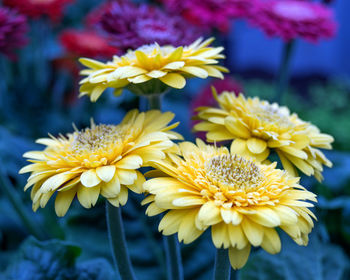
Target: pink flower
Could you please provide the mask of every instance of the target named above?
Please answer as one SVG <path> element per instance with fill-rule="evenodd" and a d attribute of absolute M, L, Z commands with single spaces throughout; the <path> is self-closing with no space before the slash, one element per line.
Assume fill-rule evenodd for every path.
<path fill-rule="evenodd" d="M 135 49 L 146 44 L 151 44 L 156 42 L 160 45 L 172 45 L 176 46 L 189 44 L 201 35 L 201 30 L 193 26 L 181 17 L 168 14 L 154 6 L 143 4 L 137 5 L 125 0 L 123 1 L 115 1 L 104 5 L 91 14 L 88 20 L 89 25 L 99 20 L 99 27 L 107 34 L 110 39 L 112 44 L 124 52 L 129 49 Z"/>
<path fill-rule="evenodd" d="M 22 13 L 28 16 L 28 17 L 35 18 L 39 17 L 43 15 L 48 15 L 51 20 L 55 21 L 59 20 L 62 16 L 62 11 L 64 7 L 67 3 L 74 1 L 72 0 L 3 0 L 3 4 L 7 6 L 16 8 Z"/>
<path fill-rule="evenodd" d="M 222 32 L 227 32 L 229 29 L 231 19 L 240 18 L 246 16 L 251 6 L 251 0 L 181 0 L 183 1 L 175 0 L 160 0 L 170 12 L 180 13 L 184 17 L 191 22 L 204 28 L 208 28 L 212 29 L 215 28 Z"/>
<path fill-rule="evenodd" d="M 26 33 L 28 29 L 26 18 L 22 15 L 19 14 L 15 11 L 4 7 L 0 7 L 0 52 L 12 58 L 16 58 L 13 53 L 14 49 L 19 48 L 23 46 L 27 43 Z"/>
<path fill-rule="evenodd" d="M 302 38 L 312 42 L 316 42 L 323 38 L 331 38 L 335 36 L 337 25 L 334 19 L 333 11 L 328 7 L 320 3 L 292 0 L 286 0 L 282 1 L 278 0 L 255 0 L 256 3 L 251 10 L 249 19 L 250 23 L 260 28 L 269 36 L 275 36 L 280 37 L 285 41 L 289 41 L 298 38 Z"/>
<path fill-rule="evenodd" d="M 219 95 L 223 92 L 226 91 L 234 92 L 237 95 L 243 91 L 243 88 L 241 84 L 230 76 L 226 76 L 224 80 L 214 80 L 214 82 L 207 85 L 191 102 L 190 107 L 191 115 L 194 116 L 198 114 L 194 111 L 199 107 L 214 107 L 217 103 L 213 97 L 212 86 L 214 87 Z M 196 136 L 204 140 L 206 139 L 205 132 L 196 132 Z M 197 121 L 193 121 L 192 126 L 199 122 Z"/>

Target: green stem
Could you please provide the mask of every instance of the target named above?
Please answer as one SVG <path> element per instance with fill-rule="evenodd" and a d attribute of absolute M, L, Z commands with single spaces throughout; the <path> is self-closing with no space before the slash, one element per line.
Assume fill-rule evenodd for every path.
<path fill-rule="evenodd" d="M 48 238 L 47 237 L 43 230 L 42 230 L 38 224 L 36 224 L 32 217 L 29 215 L 27 210 L 24 206 L 24 204 L 20 197 L 13 186 L 8 177 L 4 173 L 1 169 L 0 172 L 0 184 L 5 194 L 8 198 L 13 207 L 24 225 L 33 236 L 40 240 L 44 240 Z"/>
<path fill-rule="evenodd" d="M 147 96 L 148 102 L 148 108 L 149 110 L 156 109 L 160 110 L 161 108 L 161 95 L 159 94 L 152 94 L 154 95 L 149 95 Z"/>
<path fill-rule="evenodd" d="M 216 254 L 215 262 L 214 275 L 214 280 L 230 280 L 231 268 L 231 267 L 228 255 L 228 250 L 226 249 L 217 249 Z"/>
<path fill-rule="evenodd" d="M 293 40 L 286 43 L 284 44 L 283 49 L 282 57 L 278 75 L 276 91 L 276 94 L 274 100 L 275 102 L 280 103 L 283 101 L 283 97 L 287 90 L 289 81 L 289 71 L 291 59 L 295 44 L 295 40 Z"/>
<path fill-rule="evenodd" d="M 122 220 L 121 211 L 120 207 L 115 207 L 107 201 L 106 204 L 106 213 L 108 232 L 110 244 L 112 251 L 112 255 L 114 262 L 118 269 L 122 280 L 136 280 L 133 270 L 127 247 L 124 228 Z"/>
<path fill-rule="evenodd" d="M 181 253 L 179 243 L 177 239 L 175 234 L 174 234 L 170 236 L 164 236 L 164 244 L 166 256 L 167 264 L 167 270 L 168 280 L 181 280 L 184 278 L 183 273 L 181 259 Z"/>

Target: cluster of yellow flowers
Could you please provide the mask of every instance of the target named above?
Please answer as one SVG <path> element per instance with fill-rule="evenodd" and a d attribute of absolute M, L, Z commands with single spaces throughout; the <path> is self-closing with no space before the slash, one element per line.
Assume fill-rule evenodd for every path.
<path fill-rule="evenodd" d="M 198 119 L 202 121 L 194 127 L 198 131 L 206 131 L 207 140 L 216 144 L 208 145 L 198 139 L 196 144 L 188 142 L 176 144 L 172 140 L 182 140 L 182 136 L 172 130 L 178 123 L 169 125 L 174 116 L 171 112 L 162 113 L 156 109 L 146 112 L 130 111 L 119 125 L 96 125 L 92 122 L 91 127 L 64 136 L 40 139 L 36 142 L 46 146 L 45 150 L 28 152 L 24 155 L 31 163 L 19 172 L 31 172 L 25 189 L 32 186 L 31 195 L 34 211 L 46 205 L 52 195 L 56 194 L 55 207 L 58 216 L 64 216 L 76 195 L 82 207 L 89 208 L 95 205 L 100 195 L 117 207 L 127 202 L 129 190 L 147 195 L 142 204 L 149 204 L 145 214 L 152 216 L 165 212 L 158 229 L 165 235 L 178 234 L 178 240 L 189 244 L 210 228 L 214 247 L 229 249 L 229 256 L 232 267 L 239 270 L 246 263 L 252 246 L 260 246 L 272 255 L 280 251 L 281 243 L 276 228 L 283 230 L 299 245 L 306 245 L 316 216 L 309 210 L 317 196 L 300 185 L 296 169 L 310 176 L 314 175 L 318 180 L 322 180 L 323 165 L 331 166 L 331 162 L 325 157 L 320 148 L 330 149 L 333 138 L 320 132 L 316 127 L 300 119 L 286 108 L 254 98 L 248 98 L 225 91 L 219 97 L 213 92 L 220 108 L 208 107 L 198 108 Z M 176 88 L 185 87 L 185 77 L 195 76 L 205 78 L 209 76 L 221 78 L 226 69 L 215 64 L 223 57 L 221 48 L 208 47 L 212 40 L 203 41 L 199 40 L 189 46 L 176 48 L 169 46 L 144 46 L 121 57 L 115 56 L 112 62 L 103 63 L 89 59 L 81 59 L 82 64 L 90 68 L 81 72 L 88 77 L 82 79 L 81 94 L 90 96 L 92 101 L 96 101 L 106 88 L 112 87 L 118 91 L 126 87 L 139 93 L 149 94 L 156 84 L 159 90 L 165 85 Z M 268 159 L 272 150 L 277 153 L 285 170 L 277 169 L 277 163 L 271 163 Z M 138 168 L 150 166 L 156 170 L 149 172 L 151 179 L 147 180 Z M 217 147 L 218 141 L 233 140 L 229 151 L 226 147 Z"/>

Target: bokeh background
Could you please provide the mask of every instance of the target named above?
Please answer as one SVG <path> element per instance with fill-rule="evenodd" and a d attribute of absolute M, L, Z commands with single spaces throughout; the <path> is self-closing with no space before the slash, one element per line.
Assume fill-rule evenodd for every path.
<path fill-rule="evenodd" d="M 55 217 L 52 200 L 45 208 L 32 213 L 29 193 L 22 192 L 27 176 L 18 174 L 19 169 L 26 164 L 22 156 L 24 152 L 42 148 L 33 141 L 50 133 L 55 135 L 72 131 L 72 122 L 79 128 L 87 127 L 92 117 L 96 123 L 118 123 L 127 111 L 142 104 L 142 100 L 126 91 L 118 99 L 110 92 L 101 96 L 97 103 L 91 103 L 87 97 L 78 98 L 79 64 L 76 60 L 81 56 L 108 59 L 115 53 L 122 53 L 126 47 L 119 42 L 127 40 L 126 32 L 136 31 L 117 28 L 125 21 L 137 21 L 141 16 L 135 12 L 135 6 L 123 17 L 108 23 L 115 28 L 110 35 L 100 23 L 102 9 L 107 1 L 97 0 L 46 1 L 60 3 L 55 6 L 37 9 L 22 3 L 34 1 L 9 0 L 1 2 L 0 9 L 20 10 L 14 14 L 0 12 L 0 224 L 0 279 L 43 279 L 118 279 L 114 273 L 107 237 L 103 200 L 99 201 L 96 207 L 88 210 L 75 203 L 65 218 Z M 247 265 L 239 274 L 240 279 L 349 279 L 350 260 L 350 59 L 348 54 L 350 47 L 350 24 L 349 20 L 350 2 L 346 0 L 323 1 L 333 12 L 338 29 L 334 37 L 314 43 L 300 39 L 296 39 L 290 67 L 291 81 L 282 102 L 303 119 L 316 125 L 324 132 L 335 136 L 334 150 L 325 152 L 335 166 L 324 171 L 325 180 L 321 183 L 302 176 L 302 184 L 317 194 L 319 201 L 315 208 L 318 219 L 308 247 L 299 247 L 283 235 L 281 254 L 271 256 L 258 249 L 252 254 Z M 270 100 L 274 97 L 276 80 L 284 44 L 282 38 L 268 36 L 258 28 L 251 25 L 245 16 L 228 19 L 228 23 L 223 25 L 198 24 L 198 19 L 170 10 L 169 17 L 176 17 L 178 28 L 189 28 L 188 39 L 180 35 L 178 40 L 190 40 L 192 36 L 216 37 L 215 45 L 225 45 L 226 65 L 230 70 L 224 81 L 192 79 L 183 91 L 173 90 L 163 98 L 163 110 L 175 112 L 177 121 L 182 122 L 177 130 L 188 140 L 194 140 L 191 117 L 195 106 L 210 104 L 210 84 L 214 83 L 218 90 L 233 90 L 242 92 L 248 96 L 257 96 Z M 143 196 L 131 194 L 131 198 L 123 209 L 127 239 L 138 279 L 165 279 L 166 275 L 162 245 L 162 237 L 157 230 L 158 219 L 144 216 L 145 207 L 139 206 Z M 215 248 L 209 240 L 209 234 L 204 234 L 197 242 L 182 247 L 185 279 L 211 279 Z M 132 1 L 165 10 L 164 1 Z M 165 18 L 160 16 L 157 22 L 144 21 L 141 26 L 149 26 L 143 33 L 157 27 Z M 165 40 L 176 40 L 176 34 L 166 30 Z M 203 1 L 193 1 L 193 9 L 199 12 Z M 14 43 L 6 48 L 5 41 Z M 150 14 L 149 6 L 143 13 Z M 131 44 L 142 44 L 142 39 Z"/>

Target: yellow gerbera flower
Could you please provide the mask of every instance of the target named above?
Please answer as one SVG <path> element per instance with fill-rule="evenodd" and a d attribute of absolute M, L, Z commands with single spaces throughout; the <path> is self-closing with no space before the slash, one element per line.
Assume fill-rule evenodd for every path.
<path fill-rule="evenodd" d="M 105 63 L 90 59 L 84 58 L 80 59 L 81 63 L 89 68 L 81 71 L 81 75 L 88 76 L 80 82 L 81 86 L 80 90 L 81 96 L 88 95 L 94 103 L 107 88 L 116 88 L 116 93 L 120 93 L 122 89 L 126 87 L 137 94 L 151 94 L 163 92 L 168 86 L 173 88 L 180 89 L 184 87 L 186 83 L 185 77 L 196 77 L 203 78 L 212 77 L 223 78 L 222 72 L 228 72 L 227 68 L 217 65 L 219 59 L 225 58 L 222 54 L 223 47 L 207 47 L 215 39 L 211 38 L 203 42 L 201 38 L 190 45 L 176 48 L 170 45 L 164 46 L 160 46 L 157 44 L 142 46 L 136 50 L 131 50 L 122 56 L 114 56 L 112 61 Z"/>
<path fill-rule="evenodd" d="M 321 173 L 323 170 L 323 164 L 331 168 L 332 164 L 318 148 L 328 149 L 332 148 L 331 144 L 334 140 L 332 136 L 320 133 L 319 129 L 315 126 L 302 120 L 295 114 L 290 114 L 288 108 L 279 106 L 275 103 L 271 104 L 258 98 L 246 98 L 241 94 L 237 97 L 234 93 L 228 92 L 224 92 L 218 97 L 214 89 L 214 95 L 220 108 L 202 107 L 197 109 L 198 113 L 198 119 L 204 120 L 193 128 L 197 131 L 207 131 L 206 137 L 209 142 L 228 140 L 234 140 L 231 145 L 231 148 L 243 155 L 253 156 L 259 161 L 264 161 L 269 155 L 272 150 L 276 151 L 282 163 L 284 168 L 294 176 L 299 176 L 295 168 L 296 167 L 308 176 L 314 175 L 320 182 L 323 178 Z"/>
<path fill-rule="evenodd" d="M 207 228 L 211 227 L 212 240 L 216 248 L 228 248 L 230 261 L 233 268 L 237 269 L 244 266 L 250 253 L 251 245 L 260 246 L 269 253 L 274 254 L 279 252 L 281 248 L 280 238 L 275 228 L 278 227 L 285 231 L 298 245 L 308 245 L 308 235 L 313 227 L 313 222 L 310 216 L 316 219 L 313 213 L 307 208 L 314 205 L 303 200 L 316 201 L 316 196 L 298 184 L 299 178 L 292 177 L 286 172 L 275 168 L 277 164 L 264 165 L 246 157 L 237 155 L 234 149 L 230 152 L 225 148 L 216 148 L 197 140 L 197 146 L 188 142 L 178 144 L 183 157 L 171 155 L 171 159 L 157 164 L 157 168 L 164 173 L 161 177 L 151 179 L 145 182 L 144 189 L 150 193 L 143 203 L 151 203 L 146 211 L 147 215 L 154 215 L 169 209 L 159 224 L 159 229 L 165 236 L 177 233 L 179 240 L 185 243 L 190 243 L 200 236 Z"/>
<path fill-rule="evenodd" d="M 21 169 L 20 173 L 31 172 L 25 190 L 34 185 L 31 192 L 31 197 L 33 201 L 33 211 L 37 210 L 39 206 L 44 208 L 52 195 L 56 192 L 55 209 L 58 216 L 65 215 L 75 195 L 83 207 L 88 208 L 94 206 L 100 194 L 116 207 L 126 204 L 129 189 L 140 194 L 143 190 L 142 185 L 145 180 L 143 175 L 136 170 L 153 162 L 157 162 L 165 157 L 165 152 L 175 146 L 171 139 L 181 139 L 181 135 L 170 130 L 178 125 L 178 123 L 167 126 L 174 116 L 171 112 L 163 113 L 156 110 L 140 113 L 136 110 L 131 110 L 119 125 L 96 125 L 92 123 L 92 127 L 63 136 L 40 139 L 36 142 L 47 146 L 43 151 L 30 151 L 23 155 L 33 163 Z"/>

